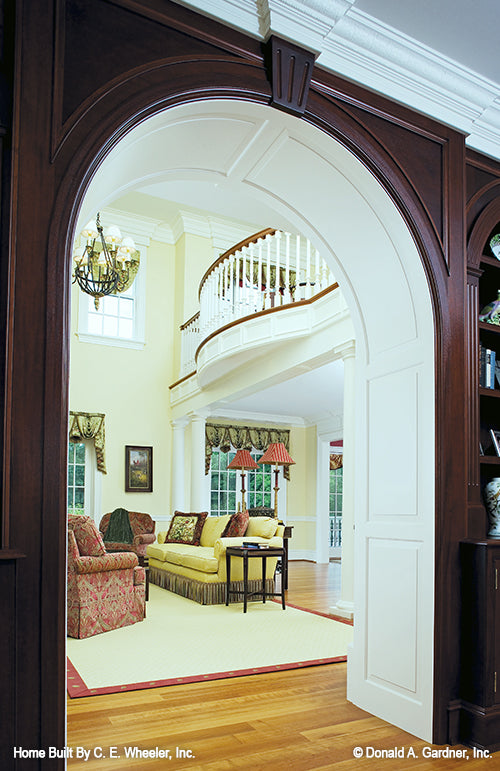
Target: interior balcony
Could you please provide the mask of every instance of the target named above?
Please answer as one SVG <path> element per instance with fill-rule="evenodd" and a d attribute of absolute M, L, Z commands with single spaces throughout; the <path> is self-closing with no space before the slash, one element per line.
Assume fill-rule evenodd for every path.
<path fill-rule="evenodd" d="M 280 373 L 310 369 L 338 357 L 343 346 L 353 343 L 354 333 L 349 312 L 340 289 L 325 260 L 305 237 L 267 228 L 226 251 L 207 270 L 200 283 L 199 291 L 200 311 L 181 327 L 181 378 L 171 388 L 171 404 L 174 409 L 204 391 L 221 398 L 224 394 L 248 389 L 252 384 L 275 382 Z"/>

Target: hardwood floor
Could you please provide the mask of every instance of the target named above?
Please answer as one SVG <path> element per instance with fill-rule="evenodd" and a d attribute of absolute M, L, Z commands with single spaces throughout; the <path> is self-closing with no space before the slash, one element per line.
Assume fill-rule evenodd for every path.
<path fill-rule="evenodd" d="M 335 664 L 298 670 L 78 699 L 68 701 L 68 767 L 72 769 L 115 771 L 122 769 L 182 769 L 186 771 L 224 771 L 228 769 L 313 771 L 354 769 L 361 765 L 375 769 L 391 768 L 399 770 L 464 769 L 468 758 L 459 760 L 424 758 L 423 751 L 429 745 L 361 710 L 346 701 L 346 664 Z M 327 613 L 340 595 L 340 564 L 323 565 L 298 562 L 290 564 L 288 602 Z M 392 760 L 377 757 L 357 759 L 352 753 L 357 746 L 378 751 L 399 749 L 406 757 Z M 499 768 L 500 754 L 493 759 L 474 759 L 472 770 Z M 126 757 L 127 752 L 156 751 L 156 757 Z M 158 752 L 171 753 L 171 760 L 158 756 Z M 473 759 L 473 751 L 454 747 L 465 752 Z M 83 756 L 84 751 L 90 753 L 86 761 Z"/>

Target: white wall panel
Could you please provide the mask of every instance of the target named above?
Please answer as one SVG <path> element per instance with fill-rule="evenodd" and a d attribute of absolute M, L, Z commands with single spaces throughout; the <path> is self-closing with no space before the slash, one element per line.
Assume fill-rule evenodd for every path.
<path fill-rule="evenodd" d="M 369 506 L 369 517 L 416 516 L 418 512 L 417 485 L 418 471 L 417 460 L 418 414 L 418 373 L 413 367 L 402 371 L 391 372 L 370 382 L 368 386 L 369 454 L 369 480 L 368 484 Z"/>
<path fill-rule="evenodd" d="M 367 677 L 415 694 L 417 685 L 417 662 L 416 649 L 417 631 L 418 561 L 419 544 L 405 543 L 383 539 L 370 539 L 368 543 L 368 570 Z"/>

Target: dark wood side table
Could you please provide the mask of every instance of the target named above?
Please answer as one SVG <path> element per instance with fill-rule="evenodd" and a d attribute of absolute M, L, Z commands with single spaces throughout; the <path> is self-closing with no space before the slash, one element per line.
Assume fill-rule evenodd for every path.
<path fill-rule="evenodd" d="M 234 546 L 226 548 L 226 606 L 229 605 L 230 594 L 239 594 L 239 592 L 230 589 L 231 571 L 231 557 L 239 557 L 243 559 L 243 577 L 244 611 L 246 614 L 247 608 L 247 600 L 249 596 L 261 595 L 264 604 L 267 597 L 281 596 L 282 604 L 282 608 L 286 610 L 285 599 L 285 593 L 284 581 L 281 582 L 281 592 L 266 592 L 266 566 L 267 558 L 279 557 L 283 566 L 285 561 L 285 551 L 284 547 L 272 547 L 248 548 L 241 546 Z M 248 590 L 248 560 L 252 558 L 260 558 L 262 561 L 262 591 L 249 593 Z"/>
<path fill-rule="evenodd" d="M 288 551 L 288 541 L 292 536 L 293 526 L 284 525 L 283 543 L 285 551 L 285 559 L 283 563 L 282 572 L 282 580 L 284 585 L 284 589 L 288 591 L 288 562 L 289 558 Z"/>

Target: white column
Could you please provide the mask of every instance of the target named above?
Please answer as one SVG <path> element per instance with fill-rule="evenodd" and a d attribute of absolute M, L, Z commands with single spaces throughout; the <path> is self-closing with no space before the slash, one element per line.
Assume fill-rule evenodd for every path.
<path fill-rule="evenodd" d="M 185 511 L 185 430 L 190 421 L 186 416 L 182 418 L 171 421 L 173 431 L 172 454 L 172 472 L 171 495 L 171 514 L 176 510 Z"/>
<path fill-rule="evenodd" d="M 341 575 L 341 596 L 336 605 L 330 609 L 333 614 L 352 619 L 354 615 L 353 589 L 354 577 L 354 459 L 355 403 L 354 391 L 355 387 L 355 346 L 353 342 L 344 352 L 342 356 L 344 364 L 344 407 L 343 458 L 343 497 L 342 522 Z"/>
<path fill-rule="evenodd" d="M 210 506 L 209 495 L 209 476 L 205 474 L 205 432 L 206 414 L 201 412 L 191 414 L 191 480 L 190 511 L 194 512 L 209 511 Z"/>
<path fill-rule="evenodd" d="M 316 496 L 316 562 L 324 564 L 329 563 L 329 461 L 330 437 L 324 437 L 318 434 L 317 439 L 317 464 L 316 481 L 317 485 Z"/>

